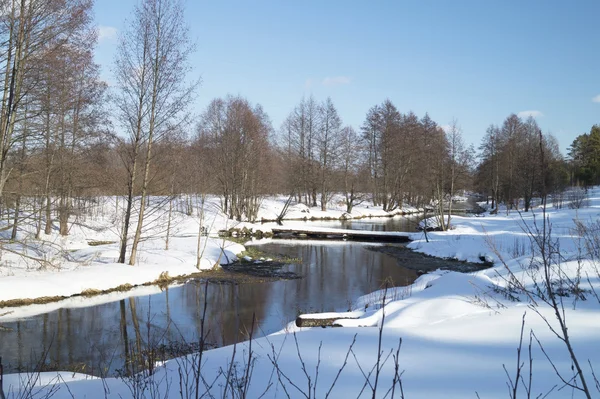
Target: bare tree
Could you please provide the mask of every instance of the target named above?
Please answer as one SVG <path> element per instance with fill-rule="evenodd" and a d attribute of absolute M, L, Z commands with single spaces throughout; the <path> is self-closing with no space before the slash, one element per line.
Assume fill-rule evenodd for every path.
<path fill-rule="evenodd" d="M 451 222 L 453 200 L 460 183 L 462 183 L 462 189 L 466 186 L 464 179 L 470 175 L 470 170 L 472 166 L 473 158 L 473 150 L 466 147 L 462 137 L 462 131 L 455 118 L 451 123 L 447 133 L 446 131 L 448 146 L 448 185 L 447 192 L 449 201 L 448 202 L 447 216 L 446 221 L 442 216 L 441 225 L 443 230 L 450 228 Z"/>
<path fill-rule="evenodd" d="M 396 189 L 400 183 L 398 177 L 402 175 L 404 171 L 400 169 L 394 163 L 401 158 L 399 145 L 400 141 L 400 128 L 402 116 L 390 100 L 386 100 L 385 102 L 370 109 L 362 128 L 363 136 L 368 145 L 368 163 L 372 181 L 373 193 L 373 203 L 382 205 L 384 210 L 394 210 L 397 206 L 397 200 Z"/>
<path fill-rule="evenodd" d="M 268 179 L 269 161 L 269 143 L 268 138 L 272 129 L 270 120 L 260 105 L 252 106 L 245 98 L 228 96 L 227 98 L 213 100 L 203 115 L 198 130 L 198 143 L 204 146 L 203 153 L 207 154 L 223 198 L 223 210 L 231 219 L 252 221 L 256 220 L 262 194 L 264 194 Z"/>
<path fill-rule="evenodd" d="M 498 202 L 504 201 L 508 210 L 517 208 L 522 200 L 523 209 L 526 213 L 531 208 L 533 199 L 542 195 L 542 188 L 544 184 L 559 197 L 561 189 L 565 187 L 569 178 L 565 163 L 557 147 L 556 140 L 550 136 L 542 134 L 542 139 L 540 143 L 541 130 L 534 119 L 530 117 L 524 123 L 517 115 L 511 114 L 504 122 L 501 128 L 491 125 L 488 129 L 480 147 L 481 160 L 478 166 L 476 176 L 476 186 L 484 193 L 492 196 L 492 207 L 497 206 Z M 540 144 L 548 157 L 546 168 L 541 168 L 540 157 Z"/>
<path fill-rule="evenodd" d="M 56 149 L 58 157 L 57 161 L 54 186 L 57 195 L 58 209 L 59 231 L 61 235 L 68 235 L 68 222 L 73 209 L 72 197 L 93 184 L 86 177 L 82 167 L 85 163 L 83 149 L 90 143 L 99 137 L 100 130 L 99 125 L 104 114 L 102 104 L 106 88 L 106 84 L 100 80 L 98 64 L 94 64 L 92 50 L 86 47 L 96 42 L 96 32 L 89 30 L 67 50 L 63 52 L 60 62 L 61 69 L 68 72 L 60 84 L 60 94 L 57 99 L 58 132 Z"/>
<path fill-rule="evenodd" d="M 359 183 L 360 174 L 363 164 L 361 157 L 362 146 L 357 132 L 352 127 L 348 126 L 341 129 L 340 140 L 340 149 L 341 154 L 340 167 L 343 178 L 343 189 L 346 206 L 346 212 L 351 213 L 354 206 L 364 200 L 364 194 L 359 191 L 361 187 Z"/>
<path fill-rule="evenodd" d="M 479 148 L 481 155 L 481 161 L 478 167 L 477 174 L 478 187 L 482 193 L 486 194 L 487 198 L 491 197 L 491 208 L 496 209 L 499 195 L 500 179 L 500 159 L 499 155 L 500 147 L 500 129 L 496 126 L 492 124 L 488 128 Z"/>
<path fill-rule="evenodd" d="M 371 188 L 374 204 L 382 206 L 385 211 L 392 211 L 401 207 L 411 189 L 414 172 L 419 170 L 419 157 L 415 150 L 419 145 L 425 131 L 422 124 L 414 113 L 410 112 L 405 115 L 401 114 L 390 100 L 386 100 L 380 105 L 374 106 L 368 112 L 364 123 L 361 129 L 367 155 L 367 165 L 371 179 Z"/>
<path fill-rule="evenodd" d="M 503 188 L 502 187 L 504 201 L 507 205 L 507 214 L 511 208 L 516 208 L 518 205 L 516 184 L 518 164 L 519 142 L 522 137 L 523 125 L 522 121 L 516 114 L 512 114 L 506 118 L 501 128 L 501 145 L 503 150 L 501 153 L 502 176 Z"/>
<path fill-rule="evenodd" d="M 189 57 L 194 48 L 189 42 L 187 29 L 183 19 L 183 9 L 180 0 L 145 0 L 134 8 L 133 19 L 130 29 L 121 36 L 118 54 L 115 63 L 115 70 L 120 91 L 117 99 L 120 121 L 128 133 L 129 141 L 122 146 L 127 149 L 123 157 L 128 173 L 128 190 L 121 244 L 119 262 L 124 263 L 135 194 L 139 180 L 140 200 L 135 231 L 129 260 L 129 264 L 134 265 L 141 237 L 153 154 L 153 144 L 167 132 L 188 121 L 187 109 L 194 96 L 199 80 L 187 85 L 184 78 L 190 69 Z"/>
<path fill-rule="evenodd" d="M 342 126 L 342 122 L 334 105 L 330 97 L 319 107 L 319 114 L 320 120 L 317 138 L 318 148 L 318 157 L 320 181 L 320 195 L 321 210 L 326 211 L 328 201 L 331 195 L 333 171 L 337 166 L 339 156 L 340 136 L 340 131 Z"/>
<path fill-rule="evenodd" d="M 302 201 L 311 206 L 317 206 L 317 194 L 320 184 L 318 161 L 320 155 L 318 147 L 319 119 L 319 106 L 312 96 L 307 99 L 303 99 L 290 113 L 284 123 L 282 129 L 286 157 L 290 166 L 288 179 L 295 183 L 292 191 L 296 193 L 298 201 Z"/>
<path fill-rule="evenodd" d="M 8 163 L 9 153 L 15 142 L 13 135 L 18 122 L 18 116 L 24 105 L 24 98 L 37 82 L 34 78 L 38 71 L 37 67 L 44 56 L 51 53 L 61 51 L 68 45 L 70 37 L 83 25 L 89 24 L 92 0 L 5 0 L 1 3 L 3 12 L 0 18 L 0 68 L 4 71 L 2 79 L 2 92 L 0 106 L 0 196 L 12 169 Z"/>

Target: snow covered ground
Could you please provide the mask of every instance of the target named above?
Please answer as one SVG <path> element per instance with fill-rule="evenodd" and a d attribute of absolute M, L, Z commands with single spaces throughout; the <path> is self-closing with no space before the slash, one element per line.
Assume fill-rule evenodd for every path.
<path fill-rule="evenodd" d="M 117 263 L 119 252 L 119 237 L 122 226 L 122 199 L 117 203 L 114 198 L 101 197 L 89 207 L 87 212 L 71 220 L 69 235 L 62 238 L 54 228 L 51 235 L 41 234 L 40 240 L 35 240 L 34 223 L 28 218 L 17 236 L 17 242 L 4 244 L 0 264 L 0 302 L 18 300 L 39 300 L 45 298 L 68 297 L 76 294 L 111 290 L 122 286 L 136 286 L 153 282 L 166 275 L 173 277 L 189 275 L 198 272 L 197 264 L 199 221 L 197 209 L 192 209 L 189 216 L 182 201 L 176 203 L 170 227 L 169 250 L 166 249 L 166 233 L 168 222 L 168 205 L 159 199 L 150 207 L 137 261 L 135 267 Z M 200 269 L 211 269 L 216 265 L 231 262 L 245 248 L 241 245 L 212 236 L 202 237 L 200 245 L 201 256 Z M 227 227 L 229 221 L 219 212 L 216 203 L 208 203 L 206 207 L 204 225 L 215 231 Z M 10 231 L 2 231 L 6 243 Z"/>
<path fill-rule="evenodd" d="M 427 242 L 423 233 L 413 233 L 411 249 L 432 255 L 474 261 L 485 259 L 496 263 L 493 268 L 470 274 L 442 271 L 421 276 L 413 285 L 370 294 L 356 300 L 351 319 L 339 319 L 342 328 L 297 328 L 292 324 L 284 331 L 248 342 L 204 352 L 200 388 L 214 396 L 236 397 L 240 390 L 247 390 L 247 397 L 324 397 L 375 397 L 390 397 L 393 386 L 395 397 L 418 398 L 506 398 L 522 364 L 517 397 L 536 397 L 548 394 L 548 398 L 585 397 L 580 391 L 566 385 L 561 379 L 580 386 L 581 382 L 565 345 L 552 331 L 560 331 L 553 308 L 547 304 L 549 298 L 535 288 L 544 276 L 537 247 L 530 233 L 542 227 L 542 213 L 538 207 L 531 212 L 452 218 L 453 229 L 447 232 L 430 232 Z M 549 209 L 547 216 L 551 226 L 554 263 L 548 274 L 554 281 L 553 287 L 562 295 L 556 297 L 567 324 L 572 347 L 593 396 L 600 395 L 594 376 L 600 367 L 600 299 L 600 278 L 596 264 L 587 253 L 584 240 L 577 234 L 575 220 L 591 225 L 600 217 L 600 190 L 590 190 L 587 207 L 579 209 Z M 43 374 L 37 383 L 38 397 L 54 389 L 54 398 L 78 398 L 131 397 L 142 388 L 146 390 L 140 397 L 156 397 L 152 393 L 161 392 L 160 397 L 180 397 L 182 386 L 191 386 L 192 362 L 198 360 L 192 355 L 162 363 L 153 375 L 123 380 L 114 378 L 102 380 L 78 374 Z M 27 375 L 8 375 L 4 386 L 7 393 L 23 391 Z M 523 325 L 523 345 L 519 360 L 517 351 Z M 245 379 L 248 364 L 251 369 L 251 379 Z"/>
<path fill-rule="evenodd" d="M 343 196 L 339 195 L 334 195 L 327 207 L 327 211 L 322 211 L 316 207 L 308 207 L 303 204 L 299 204 L 291 205 L 285 215 L 284 219 L 289 220 L 307 220 L 330 219 L 338 219 L 342 217 L 349 219 L 354 219 L 368 217 L 387 217 L 397 215 L 415 213 L 421 211 L 414 207 L 407 205 L 390 212 L 384 211 L 381 206 L 373 206 L 372 202 L 366 201 L 354 206 L 350 214 L 346 213 L 346 206 Z M 258 214 L 258 220 L 272 221 L 276 220 L 284 207 L 287 197 L 282 196 L 264 199 Z"/>

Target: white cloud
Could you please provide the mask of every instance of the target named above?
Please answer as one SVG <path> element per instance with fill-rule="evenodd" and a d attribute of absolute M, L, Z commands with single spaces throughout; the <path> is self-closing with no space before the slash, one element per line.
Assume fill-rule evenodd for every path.
<path fill-rule="evenodd" d="M 100 25 L 97 30 L 98 32 L 98 41 L 101 42 L 105 40 L 112 40 L 116 39 L 117 35 L 117 29 L 114 27 L 108 26 L 104 26 Z"/>
<path fill-rule="evenodd" d="M 592 102 L 599 103 L 600 103 L 600 94 L 592 98 Z"/>
<path fill-rule="evenodd" d="M 528 110 L 526 111 L 522 111 L 517 114 L 519 118 L 526 118 L 531 117 L 536 118 L 543 117 L 544 115 L 541 111 L 535 110 Z"/>
<path fill-rule="evenodd" d="M 313 84 L 313 79 L 309 78 L 307 80 L 306 78 L 305 84 L 304 86 L 305 90 L 310 90 L 312 88 Z"/>
<path fill-rule="evenodd" d="M 322 83 L 325 86 L 331 86 L 344 85 L 348 84 L 352 81 L 349 77 L 343 76 L 337 76 L 333 77 L 325 77 Z"/>

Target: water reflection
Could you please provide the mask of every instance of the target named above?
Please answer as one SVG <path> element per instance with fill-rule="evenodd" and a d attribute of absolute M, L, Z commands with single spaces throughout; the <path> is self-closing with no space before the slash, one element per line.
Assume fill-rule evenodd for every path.
<path fill-rule="evenodd" d="M 413 271 L 400 267 L 395 260 L 383 254 L 366 250 L 363 244 L 346 242 L 323 243 L 316 241 L 291 241 L 275 240 L 262 245 L 264 250 L 302 259 L 301 263 L 285 266 L 291 271 L 301 274 L 303 279 L 256 284 L 209 284 L 206 288 L 203 282 L 194 281 L 179 287 L 170 288 L 159 294 L 125 299 L 120 301 L 84 308 L 61 309 L 45 314 L 9 323 L 3 323 L 0 332 L 0 353 L 6 365 L 6 371 L 31 370 L 42 359 L 49 369 L 72 369 L 96 375 L 107 375 L 124 368 L 131 353 L 139 353 L 148 347 L 173 342 L 194 342 L 200 337 L 202 317 L 206 303 L 205 331 L 209 345 L 222 346 L 246 339 L 255 314 L 257 325 L 254 336 L 277 332 L 300 313 L 340 310 L 347 310 L 356 298 L 379 288 L 390 279 L 397 285 L 407 285 L 417 277 Z M 385 223 L 366 220 L 346 223 L 345 228 L 390 229 L 389 224 L 398 222 L 388 218 Z"/>

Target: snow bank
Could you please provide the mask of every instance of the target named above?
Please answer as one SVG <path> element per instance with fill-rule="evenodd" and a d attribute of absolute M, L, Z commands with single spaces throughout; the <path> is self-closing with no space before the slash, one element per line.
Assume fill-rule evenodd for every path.
<path fill-rule="evenodd" d="M 119 252 L 119 237 L 122 226 L 121 213 L 122 200 L 117 203 L 114 198 L 101 198 L 87 215 L 80 215 L 72 221 L 68 237 L 61 237 L 55 230 L 49 235 L 42 234 L 39 240 L 34 238 L 34 225 L 24 225 L 18 236 L 18 243 L 5 245 L 0 266 L 0 302 L 23 300 L 41 301 L 80 294 L 86 294 L 112 290 L 117 288 L 147 284 L 166 277 L 186 276 L 234 261 L 245 248 L 241 245 L 218 238 L 203 236 L 198 244 L 200 222 L 197 209 L 187 215 L 183 204 L 176 204 L 171 220 L 169 235 L 168 249 L 166 249 L 166 230 L 168 223 L 168 207 L 164 206 L 164 199 L 156 198 L 155 207 L 151 206 L 135 266 L 117 263 Z M 204 224 L 208 233 L 228 226 L 229 222 L 219 211 L 215 203 L 206 203 Z M 196 267 L 199 247 L 201 252 L 200 268 Z"/>
<path fill-rule="evenodd" d="M 331 388 L 330 397 L 384 397 L 393 384 L 396 374 L 395 359 L 402 378 L 402 389 L 406 398 L 506 398 L 509 379 L 515 377 L 521 326 L 524 317 L 523 384 L 519 384 L 519 395 L 526 397 L 524 386 L 531 384 L 531 397 L 545 396 L 549 398 L 584 397 L 581 392 L 564 386 L 555 371 L 569 379 L 573 377 L 572 363 L 564 345 L 547 326 L 558 327 L 553 309 L 541 302 L 535 308 L 522 292 L 511 290 L 509 283 L 513 277 L 526 287 L 532 288 L 537 274 L 530 266 L 533 251 L 528 233 L 541 224 L 541 211 L 537 209 L 526 214 L 490 215 L 483 217 L 453 217 L 454 230 L 430 233 L 428 243 L 422 233 L 412 234 L 411 249 L 431 255 L 473 261 L 483 258 L 496 262 L 493 268 L 470 274 L 440 271 L 422 276 L 412 285 L 373 293 L 355 300 L 353 315 L 359 319 L 341 319 L 336 322 L 344 328 L 294 328 L 252 341 L 213 350 L 204 353 L 202 375 L 206 381 L 215 381 L 208 390 L 213 396 L 222 396 L 227 383 L 224 372 L 234 359 L 236 374 L 239 378 L 246 364 L 253 366 L 247 397 L 304 397 L 311 391 L 311 397 L 325 397 Z M 574 230 L 574 220 L 597 222 L 600 213 L 600 190 L 590 191 L 588 207 L 580 209 L 549 209 L 548 216 L 562 256 L 561 274 L 566 280 L 587 274 L 590 278 L 584 289 L 585 300 L 573 295 L 561 297 L 574 351 L 578 356 L 589 385 L 593 384 L 591 365 L 597 370 L 600 365 L 600 342 L 597 337 L 600 326 L 600 304 L 592 294 L 592 288 L 600 292 L 600 278 L 595 271 L 598 264 L 588 259 L 577 261 L 580 245 Z M 78 378 L 50 386 L 60 388 L 54 397 L 105 398 L 105 389 L 109 389 L 109 397 L 131 397 L 130 382 L 112 378 L 104 381 Z M 143 379 L 146 387 L 155 387 L 164 396 L 179 397 L 180 370 L 186 377 L 192 368 L 185 368 L 195 358 L 191 357 L 170 360 L 159 367 L 154 376 Z M 531 346 L 531 382 L 529 352 L 530 332 L 534 332 L 544 351 L 534 340 Z M 377 394 L 373 395 L 375 372 L 368 376 L 369 370 L 379 370 Z M 11 375 L 9 382 L 18 390 L 19 378 Z M 382 353 L 382 359 L 377 368 L 378 353 Z M 320 317 L 338 317 L 332 313 Z"/>
<path fill-rule="evenodd" d="M 358 219 L 368 217 L 388 217 L 407 214 L 418 213 L 423 211 L 409 205 L 403 205 L 402 207 L 390 212 L 384 211 L 381 206 L 374 206 L 370 201 L 366 201 L 360 204 L 354 206 L 351 213 L 347 213 L 346 205 L 343 196 L 335 194 L 328 204 L 326 211 L 322 211 L 320 207 L 309 207 L 304 204 L 292 204 L 288 209 L 284 216 L 283 220 L 298 220 L 343 219 Z M 283 196 L 265 198 L 262 202 L 261 207 L 258 213 L 258 219 L 262 221 L 275 221 L 281 213 L 288 198 Z"/>

